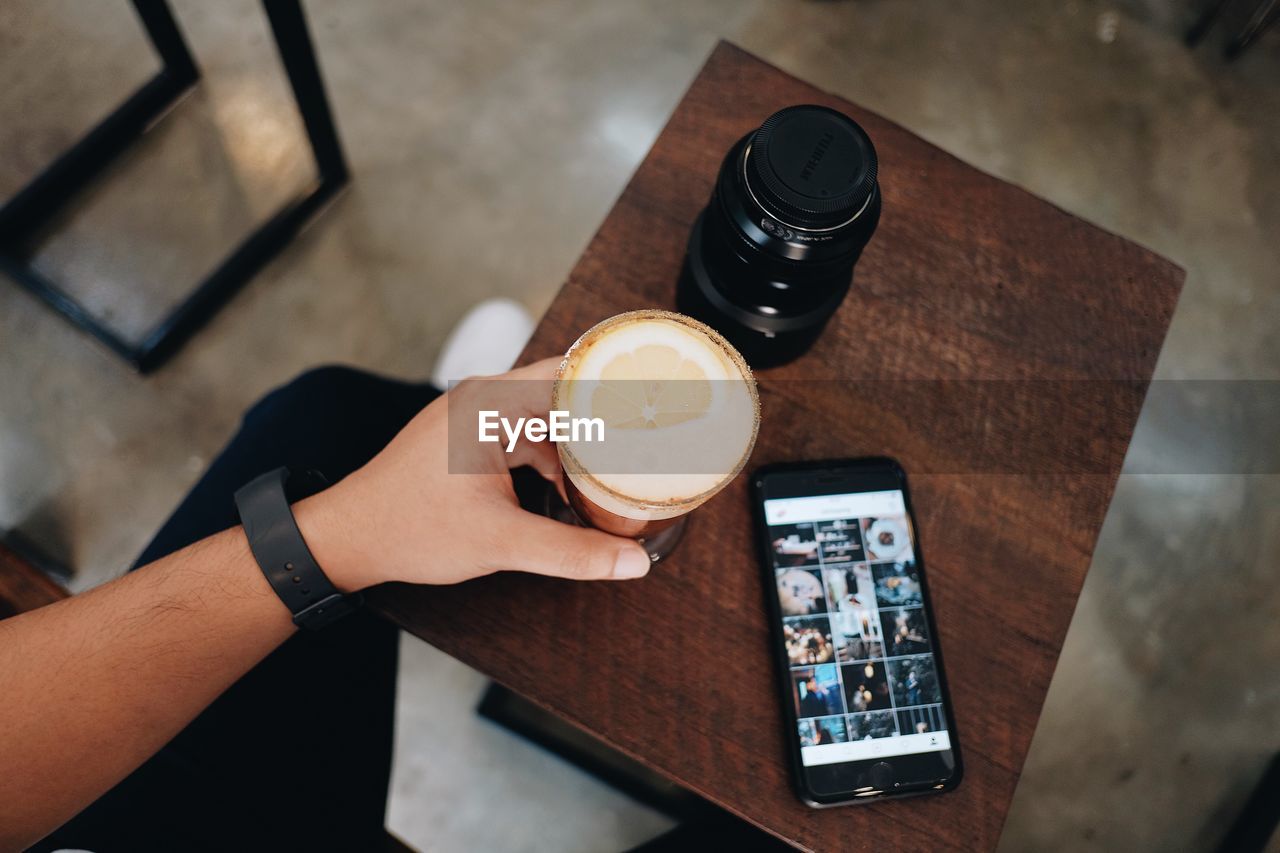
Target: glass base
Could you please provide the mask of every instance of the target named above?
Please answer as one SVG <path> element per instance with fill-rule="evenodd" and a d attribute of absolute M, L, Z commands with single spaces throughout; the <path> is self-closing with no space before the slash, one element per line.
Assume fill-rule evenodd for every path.
<path fill-rule="evenodd" d="M 688 522 L 688 514 L 677 518 L 672 524 L 648 536 L 636 537 L 636 541 L 644 547 L 652 563 L 656 563 L 671 553 L 682 538 Z M 553 484 L 545 483 L 545 492 L 541 508 L 542 514 L 557 521 L 582 527 L 589 527 L 571 506 L 564 501 Z"/>

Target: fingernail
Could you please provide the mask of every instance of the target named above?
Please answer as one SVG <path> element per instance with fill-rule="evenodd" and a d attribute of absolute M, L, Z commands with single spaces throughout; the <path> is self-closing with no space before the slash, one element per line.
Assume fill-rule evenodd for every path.
<path fill-rule="evenodd" d="M 613 578 L 627 579 L 641 577 L 648 573 L 651 563 L 647 554 L 639 548 L 626 548 L 619 551 L 613 570 Z"/>

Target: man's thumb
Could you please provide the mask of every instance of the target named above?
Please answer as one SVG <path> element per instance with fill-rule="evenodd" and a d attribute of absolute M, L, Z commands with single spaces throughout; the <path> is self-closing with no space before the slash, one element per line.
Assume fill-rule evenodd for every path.
<path fill-rule="evenodd" d="M 513 510 L 505 525 L 503 545 L 495 561 L 499 570 L 515 570 L 579 580 L 606 579 L 632 579 L 647 575 L 651 562 L 645 550 L 634 540 L 564 523 L 521 510 Z"/>

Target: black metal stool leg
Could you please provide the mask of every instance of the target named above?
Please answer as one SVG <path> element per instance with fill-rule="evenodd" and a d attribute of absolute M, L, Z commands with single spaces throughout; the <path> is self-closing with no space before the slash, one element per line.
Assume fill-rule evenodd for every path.
<path fill-rule="evenodd" d="M 1219 853 L 1262 853 L 1280 826 L 1280 753 L 1273 757 L 1240 813 L 1222 840 L 1218 848 Z"/>
<path fill-rule="evenodd" d="M 199 72 L 165 0 L 134 0 L 134 6 L 163 65 L 158 73 L 0 209 L 0 270 L 141 371 L 152 371 L 187 340 L 332 199 L 350 179 L 299 0 L 262 0 L 305 127 L 318 173 L 313 187 L 288 203 L 251 234 L 139 342 L 128 341 L 30 264 L 31 240 L 49 220 L 198 81 Z"/>
<path fill-rule="evenodd" d="M 264 0 L 264 7 L 275 38 L 281 61 L 290 82 L 313 152 L 318 170 L 322 177 L 341 183 L 347 179 L 348 171 L 325 92 L 320 71 L 299 0 Z"/>
<path fill-rule="evenodd" d="M 1224 50 L 1224 57 L 1229 61 L 1234 59 L 1241 55 L 1247 47 L 1280 18 L 1280 0 L 1265 0 L 1254 12 L 1242 31 L 1228 43 Z"/>
<path fill-rule="evenodd" d="M 1186 32 L 1184 36 L 1184 42 L 1189 46 L 1196 46 L 1207 33 L 1230 0 L 1211 0 L 1196 21 Z"/>
<path fill-rule="evenodd" d="M 677 828 L 635 849 L 630 853 L 654 853 L 712 848 L 767 852 L 789 850 L 790 846 L 694 794 L 668 781 L 653 771 L 586 734 L 505 687 L 491 683 L 477 709 L 478 714 L 548 750 L 617 789 L 681 822 Z"/>

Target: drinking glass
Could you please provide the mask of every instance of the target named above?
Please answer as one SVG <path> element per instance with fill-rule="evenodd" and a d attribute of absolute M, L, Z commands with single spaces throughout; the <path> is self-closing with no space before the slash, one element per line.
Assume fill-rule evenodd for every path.
<path fill-rule="evenodd" d="M 636 539 L 656 562 L 670 553 L 684 533 L 690 512 L 724 488 L 745 467 L 759 428 L 760 404 L 754 377 L 742 356 L 717 332 L 692 318 L 669 311 L 640 309 L 606 319 L 583 334 L 568 350 L 555 376 L 551 410 L 568 412 L 572 418 L 597 418 L 602 421 L 601 436 L 557 443 L 568 507 L 552 490 L 546 512 L 553 517 Z"/>

